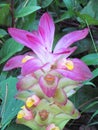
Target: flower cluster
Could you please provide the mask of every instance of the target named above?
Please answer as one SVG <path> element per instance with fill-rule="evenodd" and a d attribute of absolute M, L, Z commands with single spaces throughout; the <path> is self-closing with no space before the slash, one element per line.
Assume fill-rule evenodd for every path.
<path fill-rule="evenodd" d="M 22 106 L 20 111 L 18 112 L 17 117 L 17 123 L 20 123 L 26 125 L 32 129 L 35 130 L 39 130 L 40 128 L 43 130 L 59 130 L 63 129 L 64 125 L 65 124 L 71 119 L 76 119 L 80 117 L 80 114 L 68 97 L 75 93 L 76 92 L 76 88 L 81 86 L 83 81 L 87 80 L 92 77 L 91 70 L 90 72 L 89 68 L 86 66 L 87 65 L 77 58 L 71 59 L 73 58 L 68 58 L 76 49 L 76 47 L 70 47 L 73 43 L 86 37 L 88 33 L 88 29 L 86 28 L 82 30 L 72 32 L 64 36 L 59 40 L 54 49 L 53 48 L 54 33 L 55 29 L 54 23 L 51 17 L 48 13 L 44 13 L 41 18 L 39 23 L 38 30 L 36 31 L 30 32 L 19 29 L 13 28 L 9 28 L 8 31 L 11 36 L 17 41 L 27 47 L 31 49 L 32 51 L 22 55 L 15 56 L 8 60 L 4 67 L 4 70 L 7 71 L 16 68 L 20 67 L 21 69 L 21 75 L 18 77 L 19 79 L 17 83 L 17 87 L 18 93 L 15 98 L 22 100 L 24 102 L 24 106 Z"/>

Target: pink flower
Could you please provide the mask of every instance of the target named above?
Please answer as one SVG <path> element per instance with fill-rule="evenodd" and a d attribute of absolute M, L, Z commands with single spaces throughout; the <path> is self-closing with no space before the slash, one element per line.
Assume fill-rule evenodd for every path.
<path fill-rule="evenodd" d="M 31 95 L 33 96 L 28 97 L 26 101 L 26 106 L 29 108 L 33 106 L 37 106 L 39 104 L 40 100 L 41 99 L 37 96 L 35 95 Z"/>
<path fill-rule="evenodd" d="M 24 118 L 26 120 L 32 120 L 34 118 L 33 113 L 24 106 L 23 106 L 20 111 L 19 111 L 17 115 L 17 119 L 21 119 Z"/>
<path fill-rule="evenodd" d="M 53 97 L 56 91 L 58 85 L 58 81 L 59 81 L 58 77 L 50 74 L 47 74 L 45 77 L 41 76 L 39 80 L 39 82 L 40 86 L 44 93 L 45 94 L 49 97 Z"/>
<path fill-rule="evenodd" d="M 63 75 L 65 77 L 67 77 L 74 80 L 79 81 L 84 81 L 92 77 L 92 75 L 89 69 L 84 62 L 76 58 L 72 59 L 68 59 L 70 58 L 66 59 L 65 60 L 65 61 L 61 59 L 61 60 L 58 61 L 61 63 L 58 64 L 57 62 L 57 71 Z"/>
<path fill-rule="evenodd" d="M 48 13 L 44 13 L 41 18 L 39 22 L 38 30 L 37 31 L 29 32 L 24 30 L 13 28 L 9 28 L 8 31 L 11 36 L 18 42 L 31 49 L 35 54 L 28 56 L 28 54 L 16 56 L 12 58 L 9 60 L 8 61 L 4 67 L 4 70 L 10 70 L 14 68 L 21 67 L 21 74 L 24 76 L 28 74 L 32 73 L 40 69 L 42 69 L 47 72 L 48 71 L 50 71 L 54 69 L 62 75 L 66 77 L 70 78 L 77 81 L 83 81 L 88 79 L 92 76 L 91 72 L 87 66 L 81 60 L 77 59 L 68 59 L 68 55 L 69 57 L 76 49 L 76 47 L 70 47 L 73 43 L 82 39 L 86 37 L 88 33 L 88 29 L 86 28 L 82 30 L 72 32 L 68 34 L 63 36 L 57 43 L 54 49 L 55 50 L 52 50 L 54 37 L 55 28 L 54 23 L 51 17 Z"/>

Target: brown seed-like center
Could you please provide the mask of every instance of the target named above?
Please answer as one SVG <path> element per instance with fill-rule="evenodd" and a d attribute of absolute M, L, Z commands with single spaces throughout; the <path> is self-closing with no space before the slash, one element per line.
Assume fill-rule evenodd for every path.
<path fill-rule="evenodd" d="M 50 85 L 54 83 L 55 79 L 55 77 L 53 75 L 49 74 L 44 77 L 44 78 L 48 85 L 49 84 Z"/>
<path fill-rule="evenodd" d="M 42 121 L 43 119 L 43 121 L 46 120 L 48 118 L 49 112 L 45 111 L 47 110 L 43 110 L 39 112 L 39 115 Z"/>

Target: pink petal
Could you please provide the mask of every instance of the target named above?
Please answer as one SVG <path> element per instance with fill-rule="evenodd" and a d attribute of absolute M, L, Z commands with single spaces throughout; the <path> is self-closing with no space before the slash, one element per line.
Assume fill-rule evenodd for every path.
<path fill-rule="evenodd" d="M 25 46 L 29 47 L 29 48 L 33 49 L 32 44 L 29 40 L 28 41 L 27 35 L 29 35 L 33 36 L 33 34 L 27 31 L 15 28 L 8 28 L 8 31 L 11 36 L 18 42 L 24 45 Z"/>
<path fill-rule="evenodd" d="M 62 50 L 62 52 L 57 53 L 53 53 L 53 55 L 55 59 L 55 61 L 61 57 L 65 57 L 66 58 L 72 54 L 77 48 L 75 45 L 74 47 L 70 47 L 65 49 L 64 47 Z"/>
<path fill-rule="evenodd" d="M 8 60 L 3 69 L 5 71 L 11 70 L 15 68 L 22 67 L 22 64 L 23 66 L 22 59 L 26 56 L 24 55 L 17 55 L 19 56 L 12 57 L 12 58 Z"/>
<path fill-rule="evenodd" d="M 41 18 L 39 24 L 39 29 L 38 29 L 40 33 L 41 38 L 42 37 L 44 44 L 44 45 L 49 52 L 53 51 L 52 50 L 52 46 L 54 37 L 54 33 L 55 29 L 54 23 L 51 17 L 48 13 L 44 13 Z"/>
<path fill-rule="evenodd" d="M 34 37 L 30 35 L 27 35 L 28 40 L 32 43 L 33 50 L 32 48 L 32 50 L 36 53 L 39 58 L 39 60 L 40 58 L 42 62 L 45 63 L 46 63 L 46 62 L 51 60 L 51 53 L 49 53 L 46 49 L 41 43 L 41 38 L 39 42 L 38 38 Z"/>
<path fill-rule="evenodd" d="M 8 31 L 13 38 L 18 42 L 26 46 L 34 51 L 37 56 L 41 59 L 42 59 L 42 56 L 45 55 L 44 50 L 45 52 L 43 45 L 42 45 L 40 40 L 38 36 L 33 33 L 31 33 L 27 31 L 19 29 L 13 28 L 9 28 Z"/>
<path fill-rule="evenodd" d="M 24 119 L 28 120 L 32 120 L 34 117 L 33 118 L 33 113 L 29 110 L 27 108 L 23 108 L 23 110 L 25 114 Z"/>
<path fill-rule="evenodd" d="M 86 37 L 88 33 L 88 28 L 85 28 L 85 29 L 77 31 L 72 32 L 64 36 L 59 40 L 54 49 L 54 53 L 57 53 L 62 52 L 63 49 L 65 48 L 65 49 L 69 47 L 69 46 L 75 42 L 76 42 Z"/>
<path fill-rule="evenodd" d="M 39 80 L 39 83 L 41 88 L 45 95 L 49 97 L 53 97 L 56 91 L 56 90 L 58 83 L 58 78 L 59 77 L 55 76 L 49 74 L 46 76 L 50 76 L 54 77 L 54 79 L 53 83 L 49 82 L 51 83 L 47 83 L 47 80 L 46 82 L 45 77 L 41 76 Z"/>
<path fill-rule="evenodd" d="M 74 69 L 72 70 L 62 69 L 60 68 L 59 70 L 59 68 L 56 70 L 64 76 L 69 78 L 73 80 L 80 81 L 84 81 L 90 79 L 92 76 L 92 74 L 90 70 L 85 63 L 80 60 L 76 58 L 71 60 L 72 61 L 74 65 Z"/>
<path fill-rule="evenodd" d="M 24 76 L 28 74 L 32 73 L 37 70 L 42 68 L 43 65 L 42 64 L 40 60 L 38 59 L 30 59 L 32 60 L 28 60 L 23 66 L 21 70 L 21 74 Z"/>

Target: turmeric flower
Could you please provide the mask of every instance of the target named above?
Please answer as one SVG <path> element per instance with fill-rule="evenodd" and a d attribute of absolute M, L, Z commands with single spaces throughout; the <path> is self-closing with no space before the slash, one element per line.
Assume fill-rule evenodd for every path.
<path fill-rule="evenodd" d="M 90 70 L 84 62 L 77 58 L 69 58 L 69 57 L 76 49 L 76 47 L 70 47 L 73 43 L 86 37 L 88 33 L 88 29 L 86 28 L 82 30 L 72 32 L 62 37 L 57 43 L 54 49 L 53 50 L 53 45 L 55 28 L 54 23 L 51 17 L 48 13 L 44 13 L 41 18 L 39 22 L 38 30 L 37 31 L 29 32 L 24 30 L 13 28 L 9 28 L 8 31 L 11 36 L 18 42 L 31 49 L 31 52 L 26 53 L 26 54 L 15 56 L 8 60 L 4 67 L 5 71 L 20 67 L 21 69 L 21 74 L 17 83 L 17 89 L 19 92 L 16 96 L 16 98 L 21 100 L 23 101 L 25 106 L 18 112 L 17 117 L 17 123 L 20 123 L 26 125 L 32 129 L 34 129 L 39 130 L 40 128 L 44 130 L 59 130 L 63 129 L 64 125 L 61 126 L 60 124 L 67 124 L 67 122 L 71 119 L 78 119 L 80 116 L 80 114 L 73 104 L 68 98 L 70 96 L 76 92 L 76 87 L 80 87 L 81 86 L 83 81 L 87 80 L 92 77 L 91 71 Z"/>
<path fill-rule="evenodd" d="M 91 78 L 91 73 L 89 69 L 81 60 L 77 59 L 78 58 L 72 59 L 68 58 L 76 49 L 76 47 L 70 47 L 73 43 L 82 39 L 86 37 L 88 33 L 88 29 L 86 28 L 82 30 L 72 32 L 68 34 L 63 36 L 57 43 L 53 51 L 53 44 L 55 28 L 54 23 L 51 17 L 48 13 L 44 13 L 41 18 L 39 22 L 38 30 L 37 31 L 29 32 L 24 30 L 13 28 L 9 28 L 8 31 L 11 36 L 18 42 L 29 48 L 33 51 L 32 53 L 28 53 L 23 55 L 20 55 L 13 57 L 9 60 L 8 61 L 4 67 L 4 70 L 10 70 L 16 68 L 21 67 L 21 75 L 25 76 L 26 75 L 34 72 L 40 69 L 42 69 L 45 71 L 50 71 L 53 69 L 60 73 L 60 74 L 73 80 L 79 81 L 83 81 L 88 79 Z"/>

